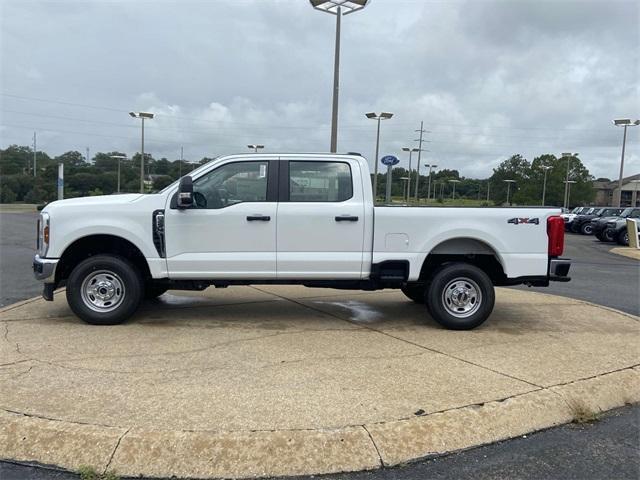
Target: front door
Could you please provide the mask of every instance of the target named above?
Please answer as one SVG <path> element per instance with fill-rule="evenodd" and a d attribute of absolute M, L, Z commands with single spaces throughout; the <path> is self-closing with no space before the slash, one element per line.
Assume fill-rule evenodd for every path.
<path fill-rule="evenodd" d="M 342 161 L 291 160 L 280 162 L 280 202 L 278 206 L 277 239 L 277 270 L 279 279 L 357 279 L 361 278 L 364 232 L 364 204 L 359 167 L 356 162 Z"/>
<path fill-rule="evenodd" d="M 239 161 L 235 160 L 218 166 L 194 180 L 194 207 L 186 209 L 176 209 L 174 200 L 165 211 L 166 254 L 169 277 L 173 279 L 249 279 L 274 278 L 276 274 L 276 205 L 277 161 Z"/>

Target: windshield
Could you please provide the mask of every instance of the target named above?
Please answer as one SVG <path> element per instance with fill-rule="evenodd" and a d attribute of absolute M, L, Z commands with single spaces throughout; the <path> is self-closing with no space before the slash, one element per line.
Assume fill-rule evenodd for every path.
<path fill-rule="evenodd" d="M 599 209 L 598 209 L 594 212 L 594 215 L 602 215 L 605 211 L 605 209 L 603 208 Z"/>
<path fill-rule="evenodd" d="M 582 207 L 576 207 L 569 213 L 579 213 L 580 210 L 581 212 Z"/>
<path fill-rule="evenodd" d="M 623 210 L 624 211 L 620 214 L 620 218 L 621 217 L 625 218 L 628 217 L 633 210 L 632 208 L 627 208 Z"/>

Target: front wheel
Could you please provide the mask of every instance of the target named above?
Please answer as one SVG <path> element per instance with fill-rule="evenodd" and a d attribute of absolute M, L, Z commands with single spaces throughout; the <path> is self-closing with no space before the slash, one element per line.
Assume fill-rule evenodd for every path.
<path fill-rule="evenodd" d="M 628 230 L 624 229 L 617 235 L 617 239 L 616 239 L 618 244 L 625 246 L 629 245 L 629 241 Z"/>
<path fill-rule="evenodd" d="M 586 223 L 582 225 L 581 229 L 581 233 L 584 235 L 592 235 L 593 233 L 593 227 L 590 223 Z"/>
<path fill-rule="evenodd" d="M 431 315 L 438 323 L 446 328 L 456 330 L 470 330 L 482 324 L 489 316 L 493 309 L 495 301 L 495 294 L 492 282 L 485 272 L 475 266 L 464 263 L 452 263 L 444 266 L 433 275 L 426 296 L 427 301 Z"/>
<path fill-rule="evenodd" d="M 66 292 L 67 300 L 70 307 L 77 316 L 89 324 L 100 325 L 113 325 L 122 323 L 136 312 L 144 293 L 143 281 L 137 268 L 124 258 L 110 255 L 97 255 L 86 259 L 75 267 L 68 278 Z"/>

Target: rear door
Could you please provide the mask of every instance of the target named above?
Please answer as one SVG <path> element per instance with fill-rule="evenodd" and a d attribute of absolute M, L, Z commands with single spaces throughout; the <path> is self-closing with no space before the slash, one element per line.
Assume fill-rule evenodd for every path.
<path fill-rule="evenodd" d="M 277 228 L 277 275 L 279 279 L 360 279 L 362 272 L 364 229 L 365 222 L 362 177 L 358 163 L 354 161 L 329 159 L 325 160 L 320 159 L 280 160 L 279 198 Z"/>

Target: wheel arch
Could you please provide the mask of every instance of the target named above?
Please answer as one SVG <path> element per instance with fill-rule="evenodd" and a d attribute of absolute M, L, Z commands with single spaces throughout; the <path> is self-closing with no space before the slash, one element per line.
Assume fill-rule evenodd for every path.
<path fill-rule="evenodd" d="M 104 254 L 118 255 L 127 259 L 138 268 L 144 280 L 151 277 L 149 265 L 145 257 L 139 248 L 130 241 L 120 236 L 109 234 L 91 234 L 79 238 L 75 240 L 65 248 L 60 258 L 56 271 L 56 283 L 59 284 L 66 280 L 75 266 L 87 258 L 95 255 Z"/>
<path fill-rule="evenodd" d="M 499 253 L 491 244 L 484 240 L 474 237 L 463 236 L 450 238 L 443 240 L 431 249 L 423 261 L 420 272 L 419 280 L 426 280 L 435 269 L 447 263 L 460 262 L 468 263 L 476 266 L 485 272 L 491 279 L 494 284 L 500 284 L 506 281 L 507 277 L 505 273 L 503 260 Z"/>

